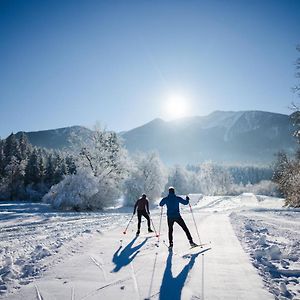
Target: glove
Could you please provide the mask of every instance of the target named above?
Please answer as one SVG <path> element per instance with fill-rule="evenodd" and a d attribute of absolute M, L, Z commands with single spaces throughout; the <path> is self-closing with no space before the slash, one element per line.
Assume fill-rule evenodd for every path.
<path fill-rule="evenodd" d="M 190 199 L 188 195 L 186 196 L 186 200 L 188 200 L 189 202 Z"/>

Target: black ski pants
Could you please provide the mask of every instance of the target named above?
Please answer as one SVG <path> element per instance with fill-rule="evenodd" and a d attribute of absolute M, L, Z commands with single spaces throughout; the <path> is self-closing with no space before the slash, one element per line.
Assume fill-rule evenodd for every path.
<path fill-rule="evenodd" d="M 149 214 L 145 211 L 147 210 L 139 210 L 137 211 L 138 221 L 138 230 L 140 230 L 141 224 L 141 219 L 143 215 L 147 220 L 148 228 L 149 229 L 150 227 L 150 219 Z"/>
<path fill-rule="evenodd" d="M 181 226 L 181 227 L 184 231 L 190 243 L 191 241 L 192 243 L 192 237 L 184 221 L 181 216 L 180 217 L 172 218 L 168 217 L 168 225 L 169 233 L 168 231 L 169 239 L 169 243 L 172 244 L 173 244 L 173 226 L 175 222 Z"/>

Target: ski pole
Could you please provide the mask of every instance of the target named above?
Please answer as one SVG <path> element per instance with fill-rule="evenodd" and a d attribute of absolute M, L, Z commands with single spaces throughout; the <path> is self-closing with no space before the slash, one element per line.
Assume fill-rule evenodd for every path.
<path fill-rule="evenodd" d="M 157 235 L 158 239 L 158 243 L 159 241 L 159 239 L 161 231 L 161 227 L 162 217 L 163 211 L 163 207 L 161 207 L 161 212 L 160 217 L 159 228 L 158 237 Z"/>
<path fill-rule="evenodd" d="M 194 216 L 192 208 L 190 202 L 189 204 L 190 210 L 191 212 L 195 227 L 196 227 L 196 231 L 198 236 L 201 247 L 202 247 L 202 243 L 200 237 L 198 229 Z"/>
<path fill-rule="evenodd" d="M 158 235 L 153 222 L 152 218 L 150 218 L 152 224 L 156 237 L 158 237 Z"/>
<path fill-rule="evenodd" d="M 130 223 L 131 223 L 131 222 L 133 218 L 134 214 L 133 213 L 127 225 L 125 230 L 124 230 L 123 234 L 126 234 L 128 228 Z"/>

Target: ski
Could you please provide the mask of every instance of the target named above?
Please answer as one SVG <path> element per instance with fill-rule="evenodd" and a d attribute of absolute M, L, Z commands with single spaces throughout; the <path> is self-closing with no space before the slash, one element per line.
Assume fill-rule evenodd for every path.
<path fill-rule="evenodd" d="M 197 248 L 198 247 L 203 248 L 205 246 L 211 245 L 211 241 L 209 242 L 200 244 L 194 245 L 196 246 L 191 246 L 190 249 Z"/>
<path fill-rule="evenodd" d="M 201 245 L 197 246 L 191 248 L 187 251 L 180 254 L 181 257 L 184 258 L 190 258 L 192 255 L 197 254 L 203 254 L 209 250 L 213 249 L 210 247 L 201 247 L 199 246 Z M 194 249 L 198 249 L 199 251 L 200 252 L 194 251 L 190 251 Z"/>

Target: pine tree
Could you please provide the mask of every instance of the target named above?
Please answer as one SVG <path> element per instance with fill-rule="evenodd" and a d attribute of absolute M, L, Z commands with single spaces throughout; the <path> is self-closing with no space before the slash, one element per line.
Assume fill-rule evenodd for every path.
<path fill-rule="evenodd" d="M 18 141 L 13 133 L 11 133 L 6 139 L 4 145 L 4 150 L 3 148 L 5 159 L 5 161 L 6 165 L 10 163 L 12 157 L 14 157 L 19 160 L 21 160 L 21 156 L 19 146 Z"/>
<path fill-rule="evenodd" d="M 25 183 L 26 185 L 31 184 L 35 185 L 41 181 L 40 176 L 40 174 L 39 157 L 37 148 L 34 148 L 30 156 L 29 157 L 28 163 L 25 170 Z"/>
<path fill-rule="evenodd" d="M 27 160 L 32 150 L 32 148 L 31 144 L 30 144 L 26 134 L 23 132 L 22 132 L 19 138 L 19 146 L 20 156 L 22 160 Z"/>
<path fill-rule="evenodd" d="M 54 159 L 52 153 L 50 153 L 47 157 L 46 161 L 45 176 L 45 182 L 49 188 L 54 184 L 54 178 L 55 168 Z"/>
<path fill-rule="evenodd" d="M 67 156 L 65 160 L 67 169 L 67 174 L 76 174 L 76 166 L 74 157 L 70 155 L 67 155 Z"/>
<path fill-rule="evenodd" d="M 10 161 L 7 165 L 6 164 L 5 171 L 6 175 L 8 184 L 7 188 L 8 188 L 10 200 L 16 199 L 21 193 L 23 188 L 23 179 L 25 167 L 24 163 L 19 161 L 15 156 L 11 156 Z"/>
<path fill-rule="evenodd" d="M 60 182 L 63 178 L 64 175 L 67 174 L 67 169 L 64 160 L 63 156 L 59 153 L 57 152 L 55 155 L 54 161 L 55 163 L 54 179 L 54 183 L 56 184 Z"/>

